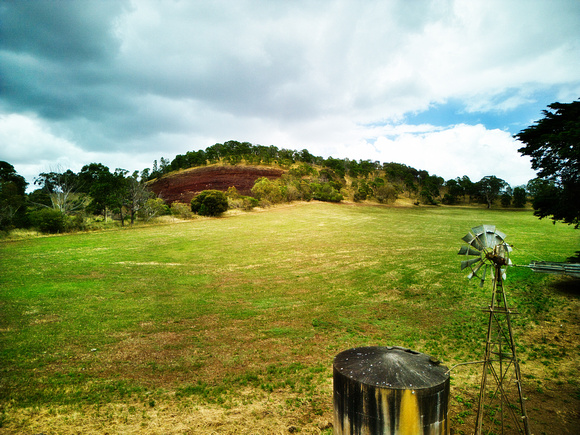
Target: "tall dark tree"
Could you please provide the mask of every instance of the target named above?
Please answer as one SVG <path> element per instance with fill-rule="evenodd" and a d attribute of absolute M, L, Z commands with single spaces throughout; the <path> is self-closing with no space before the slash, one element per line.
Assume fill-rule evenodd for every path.
<path fill-rule="evenodd" d="M 549 110 L 543 110 L 544 117 L 513 137 L 526 144 L 518 150 L 522 155 L 530 156 L 533 169 L 537 171 L 538 178 L 544 182 L 536 184 L 538 188 L 533 198 L 534 214 L 540 218 L 549 217 L 555 222 L 560 221 L 580 227 L 580 100 L 569 103 L 553 103 L 548 106 Z"/>
<path fill-rule="evenodd" d="M 114 188 L 116 182 L 114 174 L 111 173 L 108 167 L 100 163 L 92 163 L 82 168 L 78 175 L 82 183 L 82 189 L 91 196 L 91 201 L 87 208 L 91 213 L 102 214 L 107 218 L 107 210 L 109 210 L 111 205 L 111 194 Z"/>
<path fill-rule="evenodd" d="M 513 203 L 514 207 L 521 208 L 525 207 L 527 199 L 526 196 L 526 192 L 524 188 L 522 187 L 515 187 L 513 190 Z"/>
<path fill-rule="evenodd" d="M 0 230 L 5 230 L 15 226 L 23 226 L 25 223 L 25 206 L 26 198 L 25 194 L 27 183 L 24 178 L 18 174 L 12 165 L 4 161 L 0 161 Z"/>

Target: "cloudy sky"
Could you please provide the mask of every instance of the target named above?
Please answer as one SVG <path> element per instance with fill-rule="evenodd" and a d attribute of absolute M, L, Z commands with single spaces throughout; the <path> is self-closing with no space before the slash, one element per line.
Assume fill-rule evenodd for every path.
<path fill-rule="evenodd" d="M 542 117 L 541 111 L 554 101 L 570 102 L 580 98 L 580 0 L 255 0 L 1 1 L 0 8 L 0 160 L 9 161 L 30 183 L 39 173 L 66 167 L 76 172 L 91 161 L 131 171 L 152 167 L 153 161 L 232 140 L 297 150 L 307 149 L 317 156 L 403 163 L 449 179 L 467 174 L 474 182 L 487 175 L 496 175 L 514 186 L 524 184 L 535 175 L 512 136 Z"/>

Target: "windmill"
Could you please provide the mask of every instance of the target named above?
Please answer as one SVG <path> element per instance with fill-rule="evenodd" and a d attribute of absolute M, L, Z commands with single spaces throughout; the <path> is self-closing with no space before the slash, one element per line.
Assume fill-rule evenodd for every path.
<path fill-rule="evenodd" d="M 511 324 L 511 315 L 518 313 L 509 308 L 503 286 L 507 267 L 512 264 L 508 256 L 512 249 L 505 241 L 506 235 L 498 230 L 492 225 L 482 225 L 474 228 L 462 239 L 467 245 L 461 247 L 458 254 L 468 258 L 461 261 L 461 270 L 470 269 L 468 276 L 470 280 L 475 277 L 481 280 L 479 284 L 482 288 L 487 276 L 491 276 L 492 284 L 492 295 L 490 305 L 483 310 L 488 313 L 489 318 L 476 424 L 475 435 L 482 435 L 484 417 L 487 416 L 493 431 L 499 431 L 503 434 L 507 431 L 515 428 L 519 434 L 531 435 L 522 392 L 520 371 Z M 513 389 L 515 383 L 518 405 L 515 405 Z"/>

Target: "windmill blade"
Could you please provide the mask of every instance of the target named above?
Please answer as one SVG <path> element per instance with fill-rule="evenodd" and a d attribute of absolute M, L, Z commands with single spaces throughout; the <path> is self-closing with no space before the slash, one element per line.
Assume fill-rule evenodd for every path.
<path fill-rule="evenodd" d="M 482 259 L 481 257 L 473 259 L 461 261 L 461 270 L 463 270 L 466 268 L 471 266 L 472 265 L 482 261 Z"/>
<path fill-rule="evenodd" d="M 472 233 L 469 233 L 461 239 L 465 241 L 465 242 L 472 246 L 476 249 L 481 251 L 483 249 L 483 245 L 481 243 Z"/>
<path fill-rule="evenodd" d="M 471 247 L 466 246 L 462 246 L 459 251 L 458 254 L 459 255 L 465 255 L 480 256 L 481 254 L 481 252 Z"/>
<path fill-rule="evenodd" d="M 483 272 L 481 277 L 480 284 L 479 283 L 480 288 L 482 288 L 484 284 L 485 280 L 485 278 L 488 266 L 486 263 L 484 269 L 483 267 Z"/>
<path fill-rule="evenodd" d="M 486 239 L 487 247 L 492 248 L 493 248 L 502 242 L 500 241 L 499 243 L 496 237 L 495 233 L 486 232 L 485 235 Z"/>
<path fill-rule="evenodd" d="M 485 264 L 482 259 L 481 264 L 478 264 L 475 268 L 471 268 L 471 273 L 469 273 L 467 277 L 470 281 L 474 276 L 477 276 L 477 274 L 481 267 Z"/>
<path fill-rule="evenodd" d="M 494 248 L 497 244 L 504 242 L 503 241 L 498 239 L 496 235 L 496 230 L 495 226 L 491 225 L 484 225 L 486 242 L 486 246 L 490 248 Z"/>
<path fill-rule="evenodd" d="M 504 239 L 505 241 L 506 235 L 506 234 L 496 229 L 495 232 L 496 236 L 500 237 L 503 243 Z"/>
<path fill-rule="evenodd" d="M 471 232 L 469 232 L 462 238 L 466 243 L 471 244 L 471 243 L 475 237 L 474 236 Z"/>
<path fill-rule="evenodd" d="M 486 233 L 494 233 L 496 232 L 496 228 L 495 225 L 483 225 L 482 227 Z"/>
<path fill-rule="evenodd" d="M 472 231 L 474 235 L 478 236 L 486 231 L 484 225 L 479 225 L 481 226 L 474 227 L 470 230 Z"/>
<path fill-rule="evenodd" d="M 493 235 L 493 240 L 494 246 L 501 245 L 508 245 L 504 242 L 503 238 L 496 234 Z"/>

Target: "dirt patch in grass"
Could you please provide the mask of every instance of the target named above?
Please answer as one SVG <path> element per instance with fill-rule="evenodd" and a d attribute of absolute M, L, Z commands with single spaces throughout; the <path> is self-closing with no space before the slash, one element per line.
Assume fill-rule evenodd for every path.
<path fill-rule="evenodd" d="M 10 421 L 13 432 L 0 430 L 4 433 L 56 433 L 64 435 L 75 434 L 129 434 L 160 435 L 183 434 L 197 435 L 222 434 L 227 435 L 247 434 L 284 435 L 293 433 L 308 434 L 331 433 L 332 422 L 328 418 L 328 409 L 324 410 L 323 415 L 313 415 L 311 407 L 306 403 L 302 403 L 293 395 L 286 395 L 282 393 L 256 395 L 251 392 L 247 392 L 240 397 L 256 397 L 242 404 L 229 407 L 201 405 L 193 400 L 179 400 L 167 398 L 160 404 L 152 398 L 137 402 L 113 403 L 101 406 L 69 407 L 52 407 L 48 409 L 27 408 L 16 410 L 11 414 Z"/>

